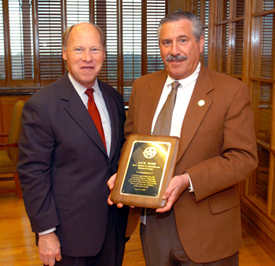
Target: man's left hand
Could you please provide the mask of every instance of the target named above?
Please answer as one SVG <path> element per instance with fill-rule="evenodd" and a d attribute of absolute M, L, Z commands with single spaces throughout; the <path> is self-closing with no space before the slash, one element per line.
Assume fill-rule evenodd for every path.
<path fill-rule="evenodd" d="M 183 175 L 174 176 L 170 181 L 167 188 L 164 193 L 162 198 L 165 199 L 167 199 L 166 205 L 164 207 L 156 209 L 156 212 L 161 213 L 163 213 L 170 210 L 175 202 L 181 194 L 186 188 L 190 186 L 189 178 L 187 174 L 183 174 Z"/>

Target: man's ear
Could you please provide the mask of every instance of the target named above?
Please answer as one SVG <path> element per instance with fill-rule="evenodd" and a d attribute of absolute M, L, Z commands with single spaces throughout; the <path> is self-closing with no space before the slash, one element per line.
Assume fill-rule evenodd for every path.
<path fill-rule="evenodd" d="M 204 38 L 205 37 L 201 36 L 198 42 L 200 47 L 200 53 L 204 52 L 203 51 L 204 43 Z"/>
<path fill-rule="evenodd" d="M 62 56 L 64 60 L 67 60 L 67 50 L 66 52 L 63 48 L 62 52 Z"/>

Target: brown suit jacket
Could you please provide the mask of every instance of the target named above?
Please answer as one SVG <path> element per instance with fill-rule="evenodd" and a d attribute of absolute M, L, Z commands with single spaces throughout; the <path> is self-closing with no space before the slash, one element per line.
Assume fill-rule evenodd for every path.
<path fill-rule="evenodd" d="M 257 166 L 257 153 L 254 126 L 254 122 L 249 89 L 243 82 L 228 76 L 212 71 L 202 65 L 182 126 L 179 151 L 175 171 L 175 176 L 187 172 L 190 176 L 194 189 L 194 193 L 190 193 L 188 189 L 184 191 L 174 205 L 175 218 L 181 243 L 189 258 L 196 263 L 205 263 L 225 258 L 237 252 L 241 246 L 242 242 L 240 211 L 240 203 L 238 193 L 236 189 L 236 184 L 251 175 Z M 134 82 L 129 105 L 129 111 L 125 125 L 126 138 L 131 133 L 150 134 L 152 122 L 167 75 L 164 70 L 143 76 Z M 139 210 L 137 208 L 131 211 L 128 221 L 127 235 L 131 234 L 135 228 L 138 220 Z M 203 106 L 198 105 L 199 100 L 206 102 Z"/>

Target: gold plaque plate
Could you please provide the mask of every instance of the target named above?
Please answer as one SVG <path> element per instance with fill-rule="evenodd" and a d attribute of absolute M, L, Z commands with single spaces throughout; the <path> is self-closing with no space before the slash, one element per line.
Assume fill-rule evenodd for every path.
<path fill-rule="evenodd" d="M 114 188 L 111 193 L 111 200 L 115 203 L 122 203 L 126 205 L 139 207 L 154 208 L 154 209 L 165 206 L 166 200 L 161 199 L 163 194 L 168 185 L 169 181 L 173 177 L 178 150 L 179 138 L 175 137 L 167 136 L 132 134 L 128 138 L 125 144 L 124 150 L 121 156 L 116 179 Z"/>

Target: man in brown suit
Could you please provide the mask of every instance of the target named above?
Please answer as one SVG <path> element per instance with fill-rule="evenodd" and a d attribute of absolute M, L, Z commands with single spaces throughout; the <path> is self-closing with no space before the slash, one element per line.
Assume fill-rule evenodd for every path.
<path fill-rule="evenodd" d="M 249 89 L 243 82 L 228 76 L 209 70 L 199 62 L 200 54 L 203 50 L 204 39 L 202 35 L 202 25 L 198 18 L 193 13 L 177 11 L 166 16 L 161 22 L 159 28 L 159 45 L 162 58 L 166 69 L 146 75 L 136 80 L 133 85 L 125 127 L 126 138 L 132 133 L 147 134 L 152 134 L 157 117 L 171 89 L 172 82 L 176 80 L 180 83 L 177 94 L 171 125 L 170 135 L 180 137 L 179 151 L 174 176 L 171 180 L 163 196 L 167 203 L 163 208 L 148 211 L 141 216 L 141 240 L 146 264 L 150 266 L 191 265 L 238 265 L 238 252 L 242 243 L 240 211 L 240 203 L 236 185 L 253 173 L 257 165 L 257 153 Z M 135 228 L 141 211 L 140 208 L 134 208 L 129 216 L 127 234 L 131 235 Z M 113 188 L 115 175 L 109 181 L 109 189 Z"/>

